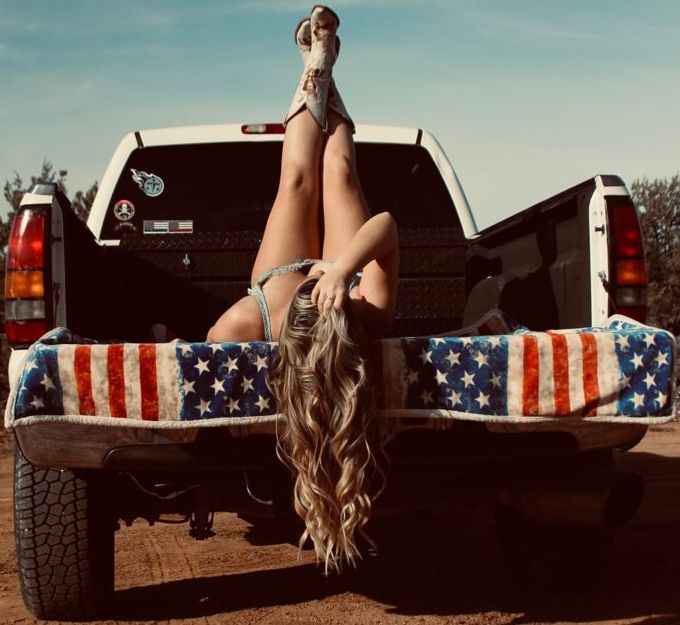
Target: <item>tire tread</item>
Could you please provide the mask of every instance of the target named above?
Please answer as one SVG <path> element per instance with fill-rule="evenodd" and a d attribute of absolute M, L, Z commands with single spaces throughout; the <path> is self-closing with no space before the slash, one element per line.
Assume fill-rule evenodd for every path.
<path fill-rule="evenodd" d="M 85 619 L 94 617 L 104 606 L 113 592 L 113 569 L 114 525 L 110 514 L 99 498 L 97 478 L 88 479 L 67 469 L 61 470 L 35 467 L 23 455 L 17 445 L 15 453 L 15 477 L 14 508 L 17 563 L 24 603 L 32 614 L 41 619 Z"/>

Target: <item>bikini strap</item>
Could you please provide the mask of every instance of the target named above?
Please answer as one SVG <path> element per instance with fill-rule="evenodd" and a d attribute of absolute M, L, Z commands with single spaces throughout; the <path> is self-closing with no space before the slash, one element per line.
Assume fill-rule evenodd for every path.
<path fill-rule="evenodd" d="M 260 309 L 264 327 L 264 336 L 266 341 L 273 341 L 273 336 L 269 311 L 265 296 L 262 287 L 272 277 L 286 273 L 299 271 L 304 268 L 309 267 L 321 261 L 317 259 L 302 259 L 291 264 L 273 268 L 264 272 L 258 279 L 252 287 L 248 289 L 248 294 L 253 296 L 256 300 Z"/>
<path fill-rule="evenodd" d="M 248 295 L 253 296 L 257 302 L 260 310 L 264 328 L 264 337 L 265 341 L 272 341 L 272 334 L 271 323 L 268 308 L 264 294 L 259 283 L 257 283 L 247 290 Z"/>
<path fill-rule="evenodd" d="M 290 264 L 272 268 L 264 272 L 258 279 L 254 285 L 261 287 L 271 278 L 275 276 L 291 272 L 296 272 L 308 267 L 310 267 L 319 262 L 323 262 L 319 259 L 300 259 Z"/>

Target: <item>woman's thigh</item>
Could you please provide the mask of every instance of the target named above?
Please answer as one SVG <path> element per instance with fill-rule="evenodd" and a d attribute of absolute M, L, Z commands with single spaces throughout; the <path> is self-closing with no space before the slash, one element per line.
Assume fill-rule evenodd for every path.
<path fill-rule="evenodd" d="M 333 260 L 343 251 L 370 214 L 361 187 L 356 168 L 354 144 L 349 126 L 339 117 L 333 116 L 329 135 L 324 149 L 322 165 L 324 234 L 323 245 L 323 259 Z"/>
<path fill-rule="evenodd" d="M 278 191 L 269 215 L 252 272 L 252 282 L 256 281 L 262 273 L 274 267 L 292 263 L 296 256 L 305 257 L 317 257 L 320 253 L 319 230 L 319 164 L 322 142 L 320 128 L 306 110 L 289 121 L 283 146 L 281 171 Z"/>

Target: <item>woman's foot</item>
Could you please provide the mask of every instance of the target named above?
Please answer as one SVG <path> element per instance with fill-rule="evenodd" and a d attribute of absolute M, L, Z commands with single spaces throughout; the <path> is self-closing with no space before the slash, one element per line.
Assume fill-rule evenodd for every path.
<path fill-rule="evenodd" d="M 340 18 L 329 6 L 317 4 L 312 7 L 311 14 L 312 23 L 316 20 L 316 24 L 313 28 L 319 27 L 324 28 L 332 28 L 334 34 L 340 23 Z"/>
<path fill-rule="evenodd" d="M 314 75 L 330 81 L 333 66 L 337 57 L 336 31 L 339 24 L 339 19 L 335 13 L 323 5 L 315 5 L 310 16 L 311 43 L 310 52 L 308 57 L 307 66 L 315 70 Z"/>
<path fill-rule="evenodd" d="M 310 18 L 303 18 L 297 25 L 294 31 L 294 40 L 300 52 L 304 66 L 306 66 L 311 51 L 312 41 L 312 35 L 311 22 Z M 354 124 L 348 113 L 335 84 L 335 80 L 331 77 L 328 96 L 327 107 L 337 113 L 347 121 L 354 132 Z M 341 44 L 340 39 L 336 34 L 335 39 L 335 62 L 338 58 Z M 339 19 L 336 14 L 326 7 L 322 7 L 318 4 L 319 8 L 324 8 L 330 12 L 331 18 L 334 16 L 337 23 L 339 24 Z"/>
<path fill-rule="evenodd" d="M 305 50 L 304 37 L 306 28 L 304 20 L 297 26 L 295 39 L 298 43 L 298 33 L 302 42 L 301 52 L 306 59 L 304 69 L 285 120 L 284 124 L 306 107 L 311 115 L 326 133 L 328 129 L 327 113 L 329 92 L 332 76 L 332 68 L 336 58 L 336 39 L 335 34 L 339 21 L 336 14 L 324 6 L 318 5 L 313 8 L 310 23 L 311 40 L 309 52 Z"/>
<path fill-rule="evenodd" d="M 311 49 L 311 29 L 310 18 L 306 17 L 299 22 L 294 32 L 294 40 L 301 54 L 303 62 L 303 65 L 306 65 L 307 59 Z"/>

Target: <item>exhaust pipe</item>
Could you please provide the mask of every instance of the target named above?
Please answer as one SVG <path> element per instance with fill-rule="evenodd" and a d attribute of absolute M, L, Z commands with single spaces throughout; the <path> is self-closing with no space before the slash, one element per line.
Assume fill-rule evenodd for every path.
<path fill-rule="evenodd" d="M 531 484 L 518 484 L 499 491 L 497 504 L 514 509 L 530 522 L 560 525 L 580 526 L 600 528 L 617 528 L 633 517 L 640 505 L 644 491 L 644 483 L 639 474 L 628 472 L 608 472 L 589 474 L 578 477 L 558 478 Z"/>

